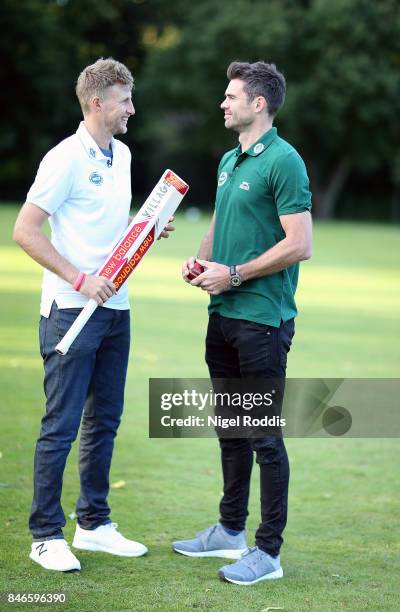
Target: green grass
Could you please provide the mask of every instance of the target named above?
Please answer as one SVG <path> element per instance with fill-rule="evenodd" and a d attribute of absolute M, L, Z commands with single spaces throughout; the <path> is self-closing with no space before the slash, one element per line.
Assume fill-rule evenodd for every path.
<path fill-rule="evenodd" d="M 208 609 L 219 611 L 282 609 L 286 611 L 399 610 L 400 502 L 398 479 L 398 441 L 394 439 L 289 439 L 287 443 L 291 464 L 289 519 L 282 556 L 285 579 L 244 588 L 219 582 L 215 573 L 224 560 L 187 558 L 171 553 L 170 540 L 190 536 L 216 519 L 221 486 L 217 443 L 213 440 L 149 440 L 147 433 L 147 386 L 149 377 L 200 377 L 206 374 L 203 356 L 207 295 L 180 282 L 180 261 L 194 252 L 207 226 L 207 218 L 192 224 L 180 216 L 174 237 L 157 245 L 131 281 L 134 342 L 129 367 L 124 419 L 116 445 L 111 481 L 125 480 L 126 486 L 110 492 L 113 519 L 118 521 L 124 533 L 149 545 L 150 553 L 142 559 L 127 559 L 92 553 L 79 553 L 83 570 L 80 574 L 48 573 L 28 560 L 30 537 L 26 526 L 31 497 L 32 456 L 43 408 L 42 367 L 36 343 L 41 269 L 11 243 L 10 235 L 17 208 L 0 207 L 0 280 L 1 284 L 0 375 L 1 430 L 0 435 L 0 467 L 1 591 L 68 592 L 70 603 L 58 609 L 85 610 L 171 610 Z M 315 256 L 302 267 L 298 298 L 300 312 L 294 345 L 289 360 L 289 375 L 299 377 L 398 377 L 400 361 L 400 231 L 398 227 L 331 223 L 315 226 Z M 67 515 L 73 512 L 78 490 L 76 446 L 69 460 L 64 483 L 63 505 Z M 248 527 L 251 538 L 259 519 L 257 469 L 255 465 Z M 70 542 L 76 525 L 68 517 L 65 535 Z"/>

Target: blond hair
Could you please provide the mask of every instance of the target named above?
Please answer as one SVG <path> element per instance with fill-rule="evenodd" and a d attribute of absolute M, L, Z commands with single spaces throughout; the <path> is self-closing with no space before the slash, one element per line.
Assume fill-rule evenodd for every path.
<path fill-rule="evenodd" d="M 105 91 L 108 87 L 117 84 L 128 85 L 133 89 L 134 80 L 130 71 L 125 65 L 111 58 L 100 58 L 93 64 L 86 67 L 81 73 L 78 78 L 76 86 L 76 93 L 83 112 L 88 112 L 90 99 L 97 96 L 103 99 Z"/>

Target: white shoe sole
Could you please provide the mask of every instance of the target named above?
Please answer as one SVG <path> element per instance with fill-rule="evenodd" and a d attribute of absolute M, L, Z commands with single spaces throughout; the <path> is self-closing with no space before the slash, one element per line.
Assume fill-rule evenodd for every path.
<path fill-rule="evenodd" d="M 225 549 L 208 551 L 200 552 L 191 552 L 180 549 L 176 547 L 172 547 L 174 551 L 183 555 L 191 557 L 215 557 L 239 560 L 241 556 L 248 548 L 238 549 Z"/>
<path fill-rule="evenodd" d="M 49 570 L 62 572 L 75 571 L 80 571 L 81 569 L 80 563 L 76 564 L 76 563 L 70 565 L 63 568 L 58 568 L 52 567 L 36 558 L 30 552 L 29 557 L 30 559 L 45 569 Z"/>
<path fill-rule="evenodd" d="M 283 577 L 283 572 L 282 568 L 278 568 L 280 569 L 276 570 L 253 581 L 241 581 L 235 580 L 226 576 L 221 572 L 218 573 L 220 577 L 224 580 L 234 584 L 246 586 L 250 585 L 255 584 L 262 581 L 278 579 Z"/>
<path fill-rule="evenodd" d="M 74 540 L 72 544 L 73 547 L 78 549 L 83 550 L 94 552 L 103 552 L 117 556 L 130 557 L 139 557 L 144 555 L 149 551 L 146 547 L 142 550 L 135 552 L 129 552 L 125 551 L 117 550 L 113 548 L 109 548 L 103 545 L 76 540 Z"/>

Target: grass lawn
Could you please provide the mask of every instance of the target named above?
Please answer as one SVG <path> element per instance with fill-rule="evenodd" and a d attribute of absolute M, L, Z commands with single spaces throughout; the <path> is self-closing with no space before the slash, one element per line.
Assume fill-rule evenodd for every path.
<path fill-rule="evenodd" d="M 147 387 L 149 377 L 206 377 L 203 351 L 207 296 L 180 281 L 180 263 L 184 256 L 194 253 L 207 225 L 206 217 L 195 223 L 178 216 L 174 237 L 157 245 L 130 282 L 133 310 L 134 343 L 129 366 L 124 419 L 115 449 L 111 482 L 125 481 L 125 486 L 110 490 L 110 505 L 123 533 L 149 545 L 149 555 L 138 559 L 119 558 L 100 553 L 79 553 L 83 572 L 67 574 L 45 571 L 28 559 L 30 540 L 27 521 L 31 498 L 33 452 L 43 408 L 42 367 L 37 344 L 37 329 L 41 270 L 9 239 L 17 208 L 0 207 L 0 278 L 1 294 L 0 359 L 0 521 L 1 591 L 67 592 L 69 603 L 52 609 L 94 611 L 211 609 L 216 611 L 279 610 L 292 611 L 371 610 L 398 611 L 400 599 L 400 499 L 398 477 L 399 444 L 397 439 L 288 439 L 287 445 L 291 463 L 289 518 L 282 555 L 285 579 L 244 588 L 220 582 L 215 573 L 225 560 L 185 558 L 170 551 L 170 540 L 189 537 L 218 518 L 217 506 L 222 486 L 216 440 L 148 440 Z M 290 377 L 398 377 L 400 365 L 400 228 L 384 226 L 331 223 L 315 226 L 315 257 L 302 266 L 298 297 L 300 312 L 294 345 L 289 360 Z M 76 445 L 70 457 L 64 480 L 63 505 L 66 515 L 72 514 L 78 493 Z M 259 519 L 258 469 L 255 465 L 248 527 L 250 543 Z M 68 517 L 65 535 L 71 543 L 76 521 Z"/>

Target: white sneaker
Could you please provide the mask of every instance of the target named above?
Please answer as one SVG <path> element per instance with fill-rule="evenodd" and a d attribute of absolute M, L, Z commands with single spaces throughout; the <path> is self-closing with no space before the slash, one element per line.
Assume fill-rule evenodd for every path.
<path fill-rule="evenodd" d="M 31 552 L 29 558 L 36 562 L 46 569 L 58 571 L 63 571 L 80 570 L 81 566 L 79 561 L 71 551 L 65 539 L 53 539 L 49 540 L 32 542 Z"/>
<path fill-rule="evenodd" d="M 115 523 L 111 523 L 102 525 L 93 530 L 86 530 L 77 525 L 74 539 L 72 545 L 76 548 L 83 550 L 105 552 L 119 556 L 136 557 L 141 556 L 147 553 L 148 549 L 142 544 L 124 537 L 117 529 L 118 525 Z"/>

